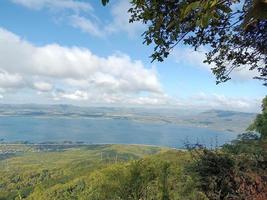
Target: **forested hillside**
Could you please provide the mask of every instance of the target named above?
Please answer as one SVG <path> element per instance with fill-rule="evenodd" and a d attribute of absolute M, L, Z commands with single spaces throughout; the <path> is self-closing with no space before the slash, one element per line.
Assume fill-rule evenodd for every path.
<path fill-rule="evenodd" d="M 3 158 L 0 163 L 1 168 L 0 173 L 1 178 L 0 183 L 0 199 L 31 199 L 35 200 L 40 199 L 90 199 L 94 200 L 99 199 L 183 199 L 196 199 L 196 197 L 201 195 L 197 188 L 196 176 L 192 176 L 186 167 L 192 162 L 190 152 L 154 147 L 143 146 L 105 145 L 94 145 L 90 146 L 77 147 L 63 150 L 58 152 L 54 151 L 50 152 L 25 152 L 20 155 L 14 155 L 8 158 Z"/>
<path fill-rule="evenodd" d="M 188 150 L 179 150 L 148 146 L 126 145 L 86 145 L 71 147 L 52 148 L 47 146 L 42 149 L 23 144 L 13 145 L 1 145 L 1 150 L 13 152 L 1 157 L 0 166 L 0 200 L 7 200 L 13 199 L 52 200 L 56 199 L 63 200 L 75 199 L 80 200 L 108 200 L 133 200 L 137 199 L 152 200 L 183 200 L 226 199 L 263 200 L 267 198 L 266 183 L 266 140 L 261 140 L 254 134 L 244 134 L 230 144 L 225 145 L 221 148 L 216 150 L 208 150 L 200 145 L 188 146 Z"/>

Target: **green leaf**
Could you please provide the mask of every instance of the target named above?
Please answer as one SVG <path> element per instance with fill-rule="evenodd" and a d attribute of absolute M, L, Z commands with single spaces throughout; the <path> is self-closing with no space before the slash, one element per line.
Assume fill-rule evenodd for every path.
<path fill-rule="evenodd" d="M 105 7 L 107 4 L 108 2 L 109 4 L 109 0 L 102 0 L 102 3 Z"/>
<path fill-rule="evenodd" d="M 217 6 L 219 7 L 218 8 L 224 12 L 226 13 L 230 13 L 232 10 L 230 7 L 222 4 L 221 4 Z"/>
<path fill-rule="evenodd" d="M 200 1 L 196 1 L 194 2 L 193 2 L 186 6 L 185 10 L 182 12 L 182 18 L 184 18 L 193 10 L 194 10 L 200 6 Z"/>
<path fill-rule="evenodd" d="M 218 0 L 213 0 L 210 7 L 214 7 L 218 2 Z"/>
<path fill-rule="evenodd" d="M 205 14 L 201 19 L 201 23 L 200 24 L 202 28 L 203 26 L 203 28 L 208 26 L 208 23 L 211 16 L 209 14 Z"/>

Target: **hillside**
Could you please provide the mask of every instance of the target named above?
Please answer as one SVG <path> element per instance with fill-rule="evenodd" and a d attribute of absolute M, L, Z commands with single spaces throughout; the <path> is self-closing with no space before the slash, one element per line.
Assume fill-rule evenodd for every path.
<path fill-rule="evenodd" d="M 3 158 L 0 162 L 0 199 L 29 199 L 36 200 L 40 199 L 44 200 L 61 199 L 90 199 L 94 200 L 99 199 L 137 199 L 138 196 L 147 197 L 146 199 L 160 199 L 165 181 L 171 186 L 168 193 L 173 199 L 189 199 L 198 193 L 195 187 L 195 182 L 191 176 L 186 175 L 185 165 L 190 161 L 190 157 L 188 153 L 181 151 L 155 147 L 130 145 L 126 146 L 122 145 L 93 145 L 62 149 L 58 151 L 53 150 L 36 152 L 30 147 L 28 152 L 18 152 L 9 157 Z M 27 147 L 19 144 L 17 147 L 9 147 L 22 149 Z"/>

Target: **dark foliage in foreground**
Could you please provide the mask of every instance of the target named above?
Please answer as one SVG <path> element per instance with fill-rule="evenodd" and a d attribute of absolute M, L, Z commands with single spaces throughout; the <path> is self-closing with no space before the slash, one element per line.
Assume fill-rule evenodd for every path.
<path fill-rule="evenodd" d="M 213 150 L 209 150 L 198 145 L 197 148 L 191 148 L 192 155 L 195 159 L 192 169 L 199 177 L 201 191 L 203 191 L 209 199 L 220 200 L 230 199 L 233 200 L 262 200 L 267 199 L 267 149 L 266 124 L 261 122 L 266 120 L 266 113 L 267 105 L 266 103 L 267 97 L 265 97 L 262 106 L 262 114 L 259 114 L 250 128 L 252 130 L 259 131 L 256 133 L 250 132 L 242 134 L 230 144 L 224 145 L 221 149 Z"/>

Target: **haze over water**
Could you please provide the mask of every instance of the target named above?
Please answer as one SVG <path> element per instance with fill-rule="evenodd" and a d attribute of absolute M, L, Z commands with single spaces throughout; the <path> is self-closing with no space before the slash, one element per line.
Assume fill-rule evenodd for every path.
<path fill-rule="evenodd" d="M 88 118 L 83 118 L 79 117 L 75 118 L 57 117 L 48 117 L 14 116 L 6 116 L 4 117 L 0 117 L 0 138 L 4 139 L 4 141 L 12 142 L 17 141 L 28 141 L 37 143 L 51 141 L 55 142 L 56 141 L 81 141 L 94 144 L 97 143 L 110 143 L 133 144 L 141 144 L 165 146 L 179 148 L 183 147 L 186 142 L 194 143 L 199 142 L 208 146 L 208 147 L 222 144 L 230 141 L 238 135 L 232 132 L 223 132 L 195 127 L 189 127 L 168 123 L 141 122 L 125 119 Z"/>

